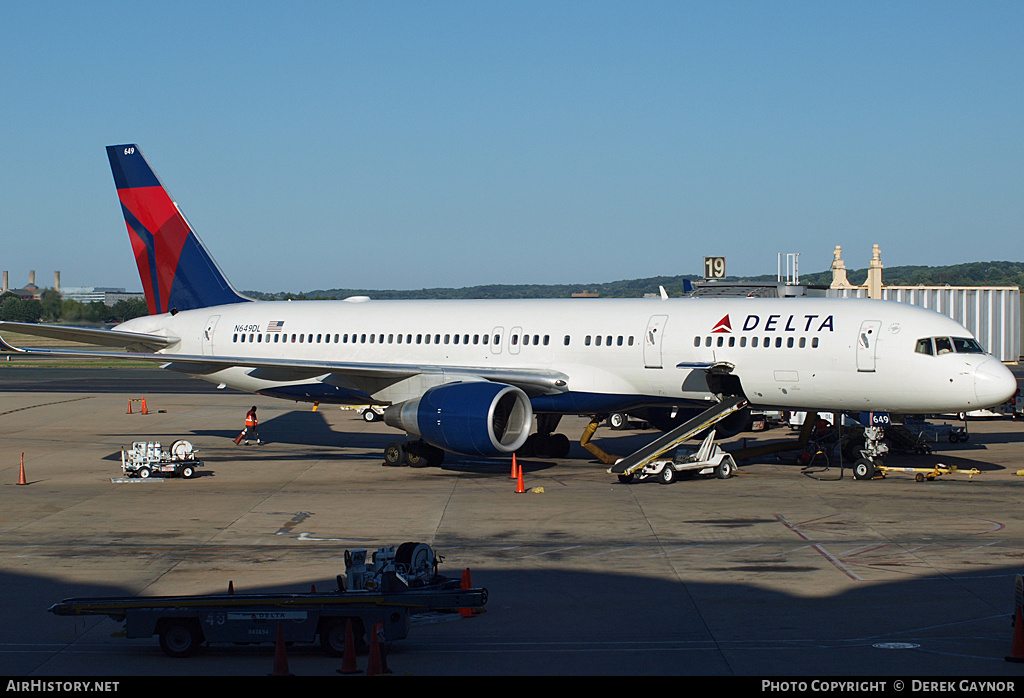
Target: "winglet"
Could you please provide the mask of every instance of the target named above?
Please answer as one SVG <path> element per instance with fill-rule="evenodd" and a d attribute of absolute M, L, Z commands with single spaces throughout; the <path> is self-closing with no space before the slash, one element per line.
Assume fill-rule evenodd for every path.
<path fill-rule="evenodd" d="M 18 348 L 10 344 L 0 336 L 0 351 L 6 352 L 21 353 L 28 353 L 25 349 Z"/>

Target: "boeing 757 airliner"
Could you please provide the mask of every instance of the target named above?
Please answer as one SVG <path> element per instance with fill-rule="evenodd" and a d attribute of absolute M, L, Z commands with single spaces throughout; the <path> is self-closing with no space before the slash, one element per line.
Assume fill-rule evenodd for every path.
<path fill-rule="evenodd" d="M 910 414 L 970 411 L 1002 403 L 1016 392 L 1016 379 L 999 360 L 985 352 L 964 326 L 936 312 L 902 303 L 872 300 L 808 298 L 763 299 L 731 298 L 374 301 L 360 296 L 337 301 L 255 302 L 233 289 L 135 144 L 106 148 L 150 313 L 107 331 L 1 322 L 0 328 L 121 348 L 101 355 L 153 360 L 167 368 L 240 390 L 291 400 L 385 406 L 384 422 L 410 435 L 399 456 L 413 462 L 439 462 L 445 451 L 482 456 L 509 454 L 538 438 L 552 455 L 567 453 L 568 439 L 553 432 L 561 415 L 693 413 L 730 397 L 741 397 L 753 408 Z M 73 351 L 18 349 L 5 344 L 6 350 L 75 355 Z M 539 433 L 531 437 L 535 414 Z"/>

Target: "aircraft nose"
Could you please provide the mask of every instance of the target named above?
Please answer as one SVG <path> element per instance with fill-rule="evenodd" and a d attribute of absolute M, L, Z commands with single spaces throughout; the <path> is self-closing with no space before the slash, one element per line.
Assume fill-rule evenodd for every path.
<path fill-rule="evenodd" d="M 975 371 L 975 391 L 980 407 L 989 407 L 1001 404 L 1017 393 L 1017 381 L 1011 371 L 997 359 L 991 357 L 979 365 Z"/>

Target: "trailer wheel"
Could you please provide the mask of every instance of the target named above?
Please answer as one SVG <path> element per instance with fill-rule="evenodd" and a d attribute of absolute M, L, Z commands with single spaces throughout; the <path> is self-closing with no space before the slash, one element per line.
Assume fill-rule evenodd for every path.
<path fill-rule="evenodd" d="M 727 479 L 731 477 L 735 469 L 735 464 L 731 457 L 724 458 L 716 469 L 715 474 L 720 479 Z"/>
<path fill-rule="evenodd" d="M 340 657 L 344 655 L 346 630 L 347 621 L 351 620 L 355 648 L 357 653 L 361 652 L 363 633 L 362 621 L 357 618 L 331 618 L 323 620 L 319 631 L 321 647 L 328 656 Z"/>
<path fill-rule="evenodd" d="M 634 479 L 634 474 L 630 473 L 631 474 L 620 474 L 617 476 L 620 483 L 625 484 L 629 484 L 633 482 L 635 478 Z"/>
<path fill-rule="evenodd" d="M 856 460 L 853 467 L 855 480 L 869 480 L 873 478 L 875 474 L 875 467 L 872 461 L 862 458 Z"/>
<path fill-rule="evenodd" d="M 185 466 L 181 472 L 183 478 L 188 479 L 192 478 L 195 474 L 194 469 L 190 466 Z"/>
<path fill-rule="evenodd" d="M 660 484 L 667 485 L 672 483 L 676 478 L 676 472 L 674 468 L 668 465 L 666 465 L 657 475 L 658 481 Z"/>
<path fill-rule="evenodd" d="M 143 467 L 138 470 L 138 477 L 145 479 L 150 477 L 151 472 L 148 467 Z"/>
<path fill-rule="evenodd" d="M 611 428 L 615 430 L 624 430 L 628 428 L 628 418 L 626 414 L 622 413 L 611 413 L 608 418 L 608 423 Z"/>
<path fill-rule="evenodd" d="M 159 634 L 160 645 L 166 655 L 177 658 L 183 658 L 195 654 L 201 642 L 201 631 L 194 620 L 186 619 L 171 619 L 163 622 Z"/>

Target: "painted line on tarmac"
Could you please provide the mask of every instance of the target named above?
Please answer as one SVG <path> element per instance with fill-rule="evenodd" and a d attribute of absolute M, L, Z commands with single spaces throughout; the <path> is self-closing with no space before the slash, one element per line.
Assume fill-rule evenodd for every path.
<path fill-rule="evenodd" d="M 575 545 L 562 548 L 551 550 L 544 551 L 524 556 L 520 559 L 524 559 L 548 554 L 552 554 L 582 547 L 581 545 Z"/>
<path fill-rule="evenodd" d="M 863 581 L 863 578 L 856 574 L 842 563 L 838 558 L 827 551 L 817 543 L 815 543 L 803 533 L 794 525 L 789 522 L 781 514 L 776 514 L 776 519 L 782 523 L 785 527 L 803 539 L 811 543 L 811 548 L 820 554 L 831 564 L 850 578 L 859 581 Z"/>
<path fill-rule="evenodd" d="M 85 396 L 87 397 L 82 397 L 34 405 L 27 406 L 10 410 L 4 412 L 0 412 L 0 416 L 2 416 L 30 409 L 47 406 L 62 404 L 77 401 L 92 399 L 93 396 Z"/>

